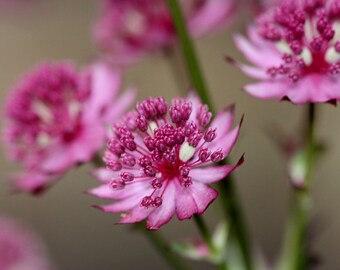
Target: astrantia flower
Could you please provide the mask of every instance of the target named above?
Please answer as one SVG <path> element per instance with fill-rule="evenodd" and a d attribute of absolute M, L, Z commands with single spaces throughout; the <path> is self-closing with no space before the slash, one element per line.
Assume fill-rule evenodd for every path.
<path fill-rule="evenodd" d="M 175 213 L 180 220 L 191 218 L 193 214 L 202 214 L 219 193 L 208 185 L 221 180 L 243 162 L 243 158 L 235 165 L 213 166 L 229 155 L 238 137 L 240 125 L 231 130 L 234 116 L 233 107 L 228 108 L 219 113 L 209 126 L 212 115 L 206 105 L 202 105 L 199 99 L 195 95 L 185 99 L 175 98 L 169 108 L 163 97 L 153 98 L 137 103 L 136 110 L 128 114 L 123 122 L 118 123 L 113 126 L 114 136 L 108 141 L 107 150 L 103 159 L 106 164 L 106 168 L 100 168 L 93 174 L 104 184 L 88 192 L 97 197 L 116 200 L 112 204 L 98 207 L 105 212 L 126 212 L 122 216 L 120 223 L 134 223 L 147 219 L 147 229 L 156 230 L 169 221 Z"/>
<path fill-rule="evenodd" d="M 48 270 L 52 268 L 48 261 L 45 249 L 38 239 L 27 229 L 13 221 L 4 217 L 0 217 L 0 270 Z"/>
<path fill-rule="evenodd" d="M 134 99 L 134 93 L 129 91 L 120 97 L 116 97 L 120 88 L 121 74 L 117 71 L 111 70 L 103 64 L 95 64 L 79 74 L 70 63 L 57 63 L 55 64 L 43 64 L 25 76 L 11 92 L 6 105 L 5 116 L 6 116 L 5 141 L 8 153 L 13 160 L 23 165 L 25 171 L 13 177 L 15 187 L 21 190 L 37 192 L 49 185 L 51 181 L 76 164 L 89 161 L 105 142 L 106 138 L 105 124 L 115 120 L 121 115 Z"/>
<path fill-rule="evenodd" d="M 238 47 L 255 67 L 251 66 L 239 65 L 246 74 L 262 81 L 257 83 L 246 85 L 245 90 L 253 96 L 267 99 L 272 98 L 282 100 L 287 99 L 296 104 L 311 102 L 315 103 L 324 102 L 334 102 L 340 98 L 340 0 L 335 0 L 282 0 L 280 6 L 270 9 L 258 17 L 256 25 L 249 29 L 249 40 L 239 36 L 235 38 Z"/>
<path fill-rule="evenodd" d="M 146 53 L 172 46 L 175 40 L 175 31 L 171 16 L 165 1 L 161 0 L 128 0 L 124 1 L 120 0 L 102 0 L 101 14 L 94 28 L 94 37 L 98 46 L 111 61 L 122 64 L 130 63 L 137 60 Z M 182 0 L 182 4 L 187 20 L 189 29 L 192 34 L 196 36 L 204 34 L 221 27 L 228 23 L 235 8 L 236 1 L 232 0 Z"/>

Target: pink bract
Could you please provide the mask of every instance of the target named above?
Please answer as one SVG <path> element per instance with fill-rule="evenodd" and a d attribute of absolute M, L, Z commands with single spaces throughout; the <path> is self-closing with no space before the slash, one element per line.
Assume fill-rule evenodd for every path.
<path fill-rule="evenodd" d="M 259 82 L 246 85 L 245 90 L 252 95 L 259 98 L 268 99 L 289 100 L 295 104 L 328 102 L 333 103 L 340 99 L 340 40 L 340 0 L 320 0 L 302 1 L 282 0 L 280 6 L 269 9 L 258 17 L 256 24 L 248 28 L 248 39 L 241 36 L 236 36 L 236 44 L 253 66 L 244 65 L 237 63 L 244 73 L 260 81 Z"/>
<path fill-rule="evenodd" d="M 81 73 L 77 72 L 72 64 L 64 62 L 59 63 L 49 63 L 41 65 L 26 75 L 12 90 L 7 101 L 5 112 L 6 124 L 4 132 L 5 142 L 9 156 L 24 167 L 24 172 L 13 176 L 14 185 L 18 190 L 37 192 L 45 188 L 69 169 L 78 164 L 90 161 L 95 153 L 102 147 L 106 139 L 106 124 L 119 118 L 134 99 L 134 91 L 130 90 L 118 97 L 118 93 L 121 85 L 121 72 L 113 70 L 104 64 L 94 64 Z"/>
<path fill-rule="evenodd" d="M 45 249 L 39 239 L 27 229 L 8 218 L 0 216 L 0 270 L 51 270 L 52 268 L 47 258 Z"/>
<path fill-rule="evenodd" d="M 156 230 L 169 221 L 175 213 L 180 220 L 191 218 L 195 214 L 202 214 L 219 193 L 208 185 L 222 180 L 243 162 L 243 156 L 236 165 L 227 165 L 213 166 L 224 159 L 231 151 L 238 137 L 240 125 L 232 129 L 234 117 L 234 106 L 229 107 L 222 111 L 211 121 L 212 115 L 207 106 L 202 104 L 197 96 L 192 94 L 187 98 L 175 98 L 169 108 L 163 97 L 149 98 L 141 102 L 137 103 L 136 110 L 129 113 L 122 122 L 118 122 L 113 126 L 114 136 L 109 139 L 103 159 L 107 167 L 95 171 L 94 176 L 103 184 L 89 191 L 91 195 L 115 201 L 111 204 L 98 207 L 105 212 L 125 212 L 118 223 L 134 223 L 147 219 L 147 229 Z"/>
<path fill-rule="evenodd" d="M 167 7 L 166 1 L 160 0 L 148 1 L 150 0 L 129 0 L 125 1 L 117 0 L 101 0 L 101 13 L 95 25 L 93 34 L 96 43 L 106 58 L 113 62 L 120 64 L 128 64 L 134 62 L 147 53 L 166 48 L 173 45 L 175 40 L 175 32 L 171 16 Z M 187 19 L 189 31 L 195 36 L 199 36 L 220 28 L 226 25 L 230 20 L 235 10 L 236 1 L 232 0 L 182 0 L 182 5 Z"/>

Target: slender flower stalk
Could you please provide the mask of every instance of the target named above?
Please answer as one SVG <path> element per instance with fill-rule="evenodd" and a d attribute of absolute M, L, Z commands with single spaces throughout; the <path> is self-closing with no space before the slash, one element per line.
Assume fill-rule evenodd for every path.
<path fill-rule="evenodd" d="M 145 229 L 145 225 L 141 222 L 141 223 L 136 224 L 136 228 L 138 228 L 140 232 L 144 234 L 149 241 L 153 246 L 157 252 L 161 255 L 168 264 L 171 267 L 176 270 L 184 270 L 189 269 L 182 261 L 172 250 L 168 243 L 167 242 L 160 233 L 161 232 L 149 231 Z"/>
<path fill-rule="evenodd" d="M 315 157 L 315 113 L 315 104 L 311 103 L 308 106 L 307 116 L 308 114 L 308 123 L 306 133 L 306 168 L 303 188 L 294 189 L 293 194 L 292 211 L 290 219 L 288 223 L 283 256 L 279 266 L 280 270 L 286 269 L 299 270 L 306 269 L 308 263 L 307 244 L 307 236 L 311 205 L 310 191 L 312 179 L 313 168 Z"/>
<path fill-rule="evenodd" d="M 214 242 L 213 241 L 212 235 L 211 235 L 207 226 L 203 218 L 203 217 L 200 216 L 196 214 L 195 216 L 194 214 L 194 220 L 201 235 L 205 242 L 209 248 L 209 249 L 212 254 L 217 254 L 215 253 L 219 252 Z M 221 261 L 223 262 L 219 262 L 217 265 L 220 270 L 228 270 L 228 265 L 226 261 Z"/>
<path fill-rule="evenodd" d="M 211 108 L 213 107 L 207 91 L 206 84 L 202 75 L 198 59 L 194 48 L 193 43 L 186 28 L 185 20 L 183 15 L 179 4 L 177 0 L 167 0 L 168 5 L 173 18 L 173 20 L 178 37 L 181 47 L 183 54 L 184 59 L 191 79 L 193 84 L 203 103 L 207 104 Z"/>
<path fill-rule="evenodd" d="M 199 62 L 191 39 L 186 28 L 184 18 L 177 0 L 167 0 L 168 5 L 171 12 L 183 54 L 184 59 L 186 63 L 190 78 L 200 97 L 203 102 L 213 108 L 206 86 L 203 74 L 200 68 Z M 252 269 L 251 262 L 251 257 L 249 247 L 249 242 L 240 206 L 239 207 L 238 199 L 233 182 L 230 176 L 228 176 L 228 180 L 220 182 L 220 190 L 225 212 L 231 225 L 231 234 L 236 236 L 239 243 L 246 269 Z"/>

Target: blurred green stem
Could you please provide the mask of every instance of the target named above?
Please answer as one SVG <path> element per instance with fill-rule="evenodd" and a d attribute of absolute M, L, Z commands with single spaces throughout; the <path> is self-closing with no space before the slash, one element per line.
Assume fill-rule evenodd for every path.
<path fill-rule="evenodd" d="M 216 255 L 217 255 L 218 252 L 220 252 L 215 245 L 211 234 L 204 220 L 200 215 L 196 214 L 194 216 L 194 220 L 202 237 L 209 248 L 211 254 Z M 228 270 L 228 266 L 226 261 L 222 261 L 222 262 L 217 263 L 218 269 L 223 270 Z"/>
<path fill-rule="evenodd" d="M 214 111 L 206 86 L 203 75 L 201 71 L 198 59 L 191 39 L 188 33 L 183 15 L 181 9 L 177 0 L 167 0 L 168 5 L 171 12 L 177 34 L 182 51 L 183 58 L 184 58 L 191 81 L 201 99 L 202 102 L 208 105 L 211 111 Z M 241 208 L 238 202 L 238 197 L 230 175 L 227 179 L 222 180 L 219 184 L 220 191 L 224 207 L 224 211 L 231 226 L 231 237 L 235 237 L 238 242 L 246 270 L 252 270 L 251 256 L 249 240 L 244 221 Z"/>
<path fill-rule="evenodd" d="M 160 233 L 155 231 L 149 231 L 145 229 L 145 224 L 143 221 L 142 223 L 135 224 L 141 233 L 142 232 L 148 239 L 155 248 L 168 264 L 169 266 L 175 270 L 185 270 L 189 269 L 184 264 L 180 258 L 173 252 L 171 248 L 168 244 L 166 240 L 162 237 Z"/>
<path fill-rule="evenodd" d="M 288 269 L 295 270 L 302 270 L 307 269 L 308 260 L 307 247 L 307 237 L 310 214 L 311 206 L 310 188 L 311 186 L 314 161 L 315 157 L 315 113 L 316 115 L 315 105 L 311 103 L 308 106 L 307 117 L 308 115 L 306 135 L 306 168 L 304 182 L 304 187 L 295 187 L 292 196 L 292 212 L 287 227 L 286 237 L 284 245 L 283 256 L 279 266 L 279 270 L 284 270 Z"/>

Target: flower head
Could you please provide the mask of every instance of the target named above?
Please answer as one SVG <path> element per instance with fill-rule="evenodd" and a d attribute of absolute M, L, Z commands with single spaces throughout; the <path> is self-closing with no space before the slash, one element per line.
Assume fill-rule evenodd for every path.
<path fill-rule="evenodd" d="M 246 85 L 245 90 L 252 95 L 261 98 L 287 99 L 294 103 L 299 104 L 309 102 L 317 103 L 322 102 L 334 102 L 340 98 L 340 74 L 340 0 L 311 0 L 307 1 L 299 0 L 283 0 L 278 7 L 271 8 L 258 17 L 256 25 L 249 29 L 249 40 L 240 36 L 236 37 L 236 43 L 238 47 L 255 67 L 239 65 L 246 74 L 262 81 L 257 83 Z"/>
<path fill-rule="evenodd" d="M 127 1 L 115 0 L 102 0 L 101 14 L 94 27 L 94 37 L 99 48 L 103 51 L 105 56 L 115 63 L 124 64 L 130 63 L 137 60 L 146 53 L 172 46 L 175 40 L 175 32 L 173 22 L 165 1 L 161 0 L 131 0 Z M 226 25 L 229 21 L 235 7 L 236 0 L 184 0 L 182 4 L 188 22 L 188 26 L 191 33 L 196 36 L 201 35 Z"/>
<path fill-rule="evenodd" d="M 194 214 L 202 214 L 208 206 L 217 196 L 217 191 L 207 185 L 219 181 L 220 181 L 243 162 L 243 158 L 235 165 L 212 166 L 223 159 L 229 154 L 237 140 L 239 132 L 239 126 L 231 130 L 233 119 L 233 107 L 229 107 L 218 114 L 210 125 L 212 115 L 207 106 L 202 104 L 196 96 L 193 95 L 187 98 L 175 98 L 169 108 L 163 97 L 149 98 L 137 104 L 136 111 L 130 112 L 122 122 L 117 123 L 113 126 L 114 136 L 108 141 L 107 148 L 103 159 L 107 167 L 96 170 L 95 176 L 104 184 L 88 192 L 98 197 L 116 200 L 113 204 L 98 207 L 106 212 L 126 212 L 122 217 L 119 223 L 134 223 L 147 219 L 147 229 L 158 229 L 164 224 L 168 222 L 175 213 L 180 220 L 188 219 Z"/>
<path fill-rule="evenodd" d="M 0 217 L 0 270 L 11 270 L 15 269 L 20 270 L 48 270 L 52 268 L 48 261 L 45 249 L 38 239 L 27 229 L 8 218 Z"/>
<path fill-rule="evenodd" d="M 106 138 L 105 124 L 116 119 L 132 101 L 134 97 L 133 93 L 130 91 L 118 98 L 117 94 L 120 86 L 121 76 L 119 72 L 111 70 L 103 64 L 95 64 L 79 74 L 70 63 L 57 63 L 55 64 L 43 64 L 28 74 L 14 87 L 8 99 L 5 112 L 6 124 L 4 134 L 6 146 L 10 157 L 24 166 L 24 172 L 14 177 L 15 188 L 33 192 L 38 191 L 50 184 L 52 178 L 57 177 L 76 164 L 91 160 L 95 152 L 99 150 Z"/>

